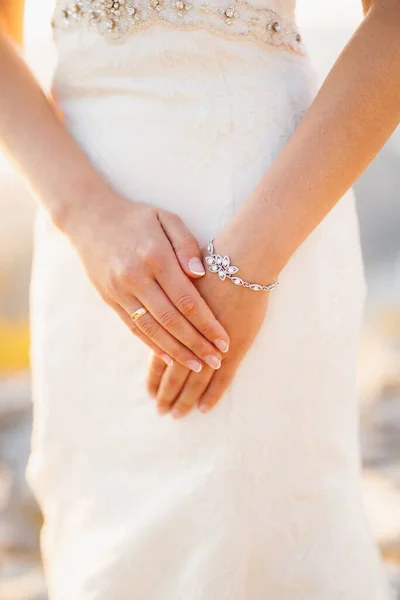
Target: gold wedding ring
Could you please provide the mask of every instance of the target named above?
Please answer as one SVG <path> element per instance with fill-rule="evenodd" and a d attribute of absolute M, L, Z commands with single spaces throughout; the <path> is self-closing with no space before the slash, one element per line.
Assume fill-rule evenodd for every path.
<path fill-rule="evenodd" d="M 131 316 L 132 321 L 136 321 L 142 316 L 148 312 L 147 308 L 141 307 L 131 313 L 130 318 Z"/>

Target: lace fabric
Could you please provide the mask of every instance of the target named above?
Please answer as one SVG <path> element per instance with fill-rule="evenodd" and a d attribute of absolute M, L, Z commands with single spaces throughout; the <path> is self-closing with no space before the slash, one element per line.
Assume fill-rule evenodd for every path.
<path fill-rule="evenodd" d="M 221 0 L 161 0 L 83 0 L 79 2 L 61 2 L 56 9 L 52 22 L 54 30 L 88 27 L 92 28 L 112 41 L 123 41 L 128 36 L 138 30 L 147 28 L 156 23 L 162 23 L 173 28 L 196 29 L 205 29 L 216 35 L 229 38 L 250 38 L 265 46 L 279 46 L 300 54 L 305 54 L 301 36 L 292 18 L 280 15 L 276 10 L 263 5 L 258 6 L 245 0 L 238 0 L 230 4 Z"/>

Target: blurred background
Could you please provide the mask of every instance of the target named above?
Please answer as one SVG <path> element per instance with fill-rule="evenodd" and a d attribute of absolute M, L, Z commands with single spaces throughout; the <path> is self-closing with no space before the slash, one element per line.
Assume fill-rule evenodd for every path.
<path fill-rule="evenodd" d="M 360 344 L 359 389 L 364 495 L 371 526 L 378 539 L 395 599 L 400 600 L 400 205 L 399 201 L 400 175 L 400 133 L 399 129 L 354 188 L 357 198 L 369 295 L 366 309 L 364 331 Z M 28 315 L 30 266 L 32 247 L 32 228 L 35 206 L 15 171 L 0 151 L 0 600 L 46 600 L 46 595 L 40 564 L 38 545 L 40 522 L 40 514 L 25 482 L 24 475 L 29 449 L 31 422 Z M 322 79 L 362 18 L 360 0 L 298 0 L 298 19 L 311 55 Z M 51 39 L 50 20 L 54 0 L 27 0 L 25 26 L 25 55 L 44 87 L 48 88 L 55 59 Z"/>

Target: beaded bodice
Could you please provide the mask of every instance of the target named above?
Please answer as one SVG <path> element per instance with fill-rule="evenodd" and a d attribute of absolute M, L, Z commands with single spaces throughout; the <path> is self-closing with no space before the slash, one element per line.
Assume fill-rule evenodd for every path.
<path fill-rule="evenodd" d="M 158 23 L 177 28 L 194 29 L 205 29 L 214 34 L 230 38 L 246 38 L 251 39 L 266 47 L 279 46 L 300 54 L 305 53 L 301 37 L 294 20 L 294 4 L 292 0 L 284 0 L 266 4 L 265 0 L 171 0 L 62 0 L 57 4 L 52 23 L 56 35 L 61 30 L 73 30 L 87 26 L 113 42 L 122 41 L 128 36 L 137 31 Z"/>

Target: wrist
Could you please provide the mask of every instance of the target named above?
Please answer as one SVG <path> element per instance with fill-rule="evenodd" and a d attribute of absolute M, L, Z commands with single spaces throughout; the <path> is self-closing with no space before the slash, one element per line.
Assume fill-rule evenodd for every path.
<path fill-rule="evenodd" d="M 57 201 L 49 210 L 51 217 L 57 228 L 69 237 L 75 237 L 83 227 L 86 230 L 93 225 L 103 214 L 105 218 L 112 212 L 117 197 L 114 191 L 103 181 L 98 178 L 82 180 L 71 190 L 58 196 Z"/>
<path fill-rule="evenodd" d="M 249 234 L 249 230 L 244 226 L 237 227 L 231 224 L 216 235 L 214 241 L 214 252 L 221 255 L 228 255 L 233 265 L 237 266 L 240 270 L 238 276 L 243 279 L 252 283 L 257 283 L 263 285 L 268 285 L 278 279 L 280 273 L 284 266 L 283 261 L 272 248 L 272 244 L 270 245 L 258 235 Z"/>

